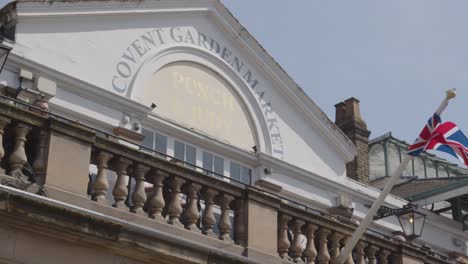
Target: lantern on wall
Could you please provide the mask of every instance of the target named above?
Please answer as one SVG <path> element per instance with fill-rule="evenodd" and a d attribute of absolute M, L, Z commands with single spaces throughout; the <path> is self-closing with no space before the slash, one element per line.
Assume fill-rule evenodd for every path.
<path fill-rule="evenodd" d="M 422 213 L 417 205 L 412 203 L 409 203 L 402 208 L 398 209 L 393 209 L 385 206 L 381 206 L 378 211 L 374 219 L 375 220 L 381 219 L 389 216 L 393 215 L 397 216 L 398 220 L 406 238 L 411 240 L 421 236 L 424 226 L 426 218 L 426 214 Z"/>

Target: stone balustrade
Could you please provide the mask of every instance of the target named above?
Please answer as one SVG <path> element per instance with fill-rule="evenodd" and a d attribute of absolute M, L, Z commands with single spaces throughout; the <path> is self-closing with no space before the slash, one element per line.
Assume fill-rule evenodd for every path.
<path fill-rule="evenodd" d="M 114 141 L 103 138 L 97 138 L 92 150 L 92 156 L 91 163 L 97 167 L 96 177 L 93 183 L 92 200 L 104 204 L 110 204 L 105 195 L 111 191 L 112 197 L 110 203 L 114 207 L 178 227 L 222 240 L 230 240 L 233 236 L 233 221 L 236 217 L 235 212 L 237 201 L 243 193 L 243 188 L 204 174 L 194 169 L 147 154 L 131 148 L 127 148 L 123 151 L 123 146 Z M 116 175 L 116 180 L 113 186 L 109 186 L 108 175 L 113 171 Z M 133 178 L 135 183 L 129 194 L 128 177 Z"/>
<path fill-rule="evenodd" d="M 351 237 L 356 226 L 349 221 L 315 211 L 310 212 L 287 204 L 283 204 L 278 215 L 278 253 L 281 258 L 286 261 L 296 263 L 308 263 L 331 264 L 335 262 L 347 242 Z M 399 239 L 380 234 L 373 235 L 368 233 L 360 240 L 346 260 L 344 264 L 399 264 L 411 261 L 406 258 L 404 251 L 408 252 L 412 251 L 420 253 L 420 249 Z M 425 259 L 424 262 L 410 262 L 413 263 L 447 263 L 448 259 L 441 256 L 436 256 L 433 254 L 426 254 L 418 256 Z"/>
<path fill-rule="evenodd" d="M 348 232 L 344 233 L 313 222 L 308 222 L 296 217 L 292 217 L 286 214 L 280 214 L 279 221 L 278 254 L 284 259 L 290 260 L 296 263 L 317 263 L 324 264 L 333 263 L 338 257 L 342 249 L 351 236 Z M 345 263 L 348 264 L 380 263 L 384 264 L 391 263 L 391 252 L 396 252 L 395 247 L 384 246 L 373 239 L 369 241 L 363 240 L 358 243 L 354 250 L 353 254 L 349 256 Z"/>
<path fill-rule="evenodd" d="M 22 108 L 0 101 L 0 146 L 0 179 L 2 184 L 41 194 L 42 184 L 34 184 L 31 180 L 43 183 L 50 198 L 119 216 L 122 211 L 122 218 L 128 219 L 130 215 L 139 219 L 145 219 L 144 223 L 157 223 L 167 228 L 193 234 L 194 243 L 201 243 L 196 236 L 220 243 L 217 248 L 236 244 L 232 251 L 265 263 L 315 263 L 326 264 L 334 262 L 355 228 L 353 224 L 341 222 L 336 218 L 312 211 L 301 209 L 284 202 L 282 198 L 253 187 L 245 186 L 207 175 L 201 171 L 170 160 L 141 151 L 133 147 L 119 143 L 116 139 L 107 137 L 79 124 L 56 118 L 38 115 Z M 382 263 L 404 263 L 404 258 L 409 255 L 419 263 L 450 263 L 444 259 L 392 238 L 367 233 L 347 259 L 346 264 Z M 94 165 L 96 169 L 95 177 L 90 180 L 90 169 Z"/>

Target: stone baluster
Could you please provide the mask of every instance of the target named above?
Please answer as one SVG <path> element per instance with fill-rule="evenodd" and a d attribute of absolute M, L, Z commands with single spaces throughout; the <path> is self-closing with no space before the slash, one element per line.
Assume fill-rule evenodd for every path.
<path fill-rule="evenodd" d="M 188 190 L 187 205 L 185 213 L 185 218 L 186 222 L 185 225 L 186 229 L 196 232 L 201 232 L 201 230 L 197 227 L 197 223 L 200 217 L 200 213 L 197 204 L 198 206 L 198 194 L 202 186 L 200 184 L 191 182 L 193 183 L 189 183 Z"/>
<path fill-rule="evenodd" d="M 355 247 L 356 259 L 356 264 L 364 264 L 366 263 L 365 248 L 367 247 L 367 243 L 363 242 L 364 241 L 359 241 Z"/>
<path fill-rule="evenodd" d="M 180 192 L 181 194 L 181 188 L 182 186 L 185 182 L 185 180 L 176 176 L 171 177 L 170 186 L 171 190 L 170 195 L 170 200 L 167 213 L 169 217 L 168 223 L 172 225 L 178 226 L 180 227 L 184 226 L 180 223 L 180 215 L 182 214 L 183 210 L 181 203 Z"/>
<path fill-rule="evenodd" d="M 149 209 L 150 213 L 149 215 L 150 217 L 159 221 L 165 221 L 166 219 L 162 216 L 162 212 L 165 206 L 165 202 L 163 194 L 164 181 L 169 175 L 168 173 L 160 170 L 156 170 L 153 176 L 153 195 L 150 201 L 150 207 Z"/>
<path fill-rule="evenodd" d="M 96 158 L 97 164 L 96 164 L 98 169 L 95 181 L 94 180 L 92 199 L 100 203 L 106 203 L 105 193 L 107 193 L 109 186 L 107 175 L 108 161 L 114 156 L 108 152 L 100 151 Z"/>
<path fill-rule="evenodd" d="M 301 233 L 302 227 L 305 223 L 305 221 L 299 219 L 295 219 L 292 223 L 292 224 L 291 228 L 294 236 L 290 248 L 290 252 L 291 256 L 295 262 L 296 262 L 300 261 L 304 250 L 301 243 L 302 231 Z"/>
<path fill-rule="evenodd" d="M 9 159 L 9 163 L 11 171 L 12 176 L 22 180 L 27 181 L 27 177 L 22 174 L 22 169 L 23 171 L 24 166 L 27 162 L 27 157 L 25 151 L 26 137 L 33 127 L 22 123 L 18 123 L 14 129 L 15 135 L 15 142 L 14 149 Z"/>
<path fill-rule="evenodd" d="M 281 258 L 286 259 L 288 258 L 289 249 L 291 244 L 288 237 L 288 224 L 292 219 L 292 217 L 287 215 L 281 214 L 279 219 L 279 223 L 278 246 L 278 252 Z"/>
<path fill-rule="evenodd" d="M 121 157 L 120 157 L 115 160 L 115 166 L 116 170 L 117 178 L 113 191 L 114 202 L 113 207 L 121 209 L 127 209 L 127 207 L 124 203 L 127 197 L 128 193 L 127 182 L 126 180 L 128 167 L 132 164 L 131 160 Z"/>
<path fill-rule="evenodd" d="M 344 235 L 340 233 L 336 232 L 333 232 L 333 234 L 331 237 L 331 251 L 332 251 L 331 255 L 331 259 L 335 262 L 340 254 L 340 242 L 344 237 Z"/>
<path fill-rule="evenodd" d="M 230 234 L 232 227 L 231 221 L 229 216 L 230 206 L 231 202 L 234 200 L 234 196 L 224 193 L 220 196 L 221 214 L 219 221 L 218 228 L 220 232 L 219 239 L 224 240 L 230 240 Z"/>
<path fill-rule="evenodd" d="M 352 256 L 352 252 L 347 256 L 349 257 L 345 260 L 344 264 L 355 264 Z M 349 242 L 350 238 L 351 237 L 346 237 L 342 240 L 343 244 L 343 247 Z"/>
<path fill-rule="evenodd" d="M 3 138 L 5 127 L 12 121 L 8 118 L 4 117 L 0 117 L 0 164 L 3 159 L 5 155 L 5 152 L 3 144 Z M 2 168 L 0 168 L 0 173 L 4 174 L 5 172 L 6 171 Z"/>
<path fill-rule="evenodd" d="M 377 246 L 373 245 L 369 245 L 366 249 L 366 253 L 368 260 L 368 264 L 375 264 L 377 263 L 376 252 L 377 252 L 379 248 Z"/>
<path fill-rule="evenodd" d="M 315 233 L 319 227 L 314 224 L 310 223 L 311 224 L 308 224 L 306 228 L 305 233 L 307 239 L 307 243 L 306 247 L 304 251 L 304 255 L 306 258 L 306 264 L 310 264 L 315 263 L 315 260 L 317 256 L 317 251 L 315 245 Z"/>
<path fill-rule="evenodd" d="M 381 249 L 379 252 L 379 254 L 380 264 L 387 264 L 389 263 L 388 258 L 391 253 L 391 251 L 386 249 Z"/>
<path fill-rule="evenodd" d="M 214 204 L 214 199 L 218 193 L 219 192 L 211 188 L 207 188 L 204 193 L 204 197 L 205 209 L 202 222 L 203 226 L 203 233 L 211 237 L 216 237 L 216 235 L 213 231 L 213 228 L 216 222 L 216 218 L 215 217 L 213 208 Z"/>
<path fill-rule="evenodd" d="M 319 250 L 317 258 L 319 264 L 327 264 L 331 261 L 331 257 L 328 250 L 328 238 L 331 232 L 331 231 L 325 228 L 321 228 L 318 233 L 319 239 Z"/>
<path fill-rule="evenodd" d="M 44 182 L 46 176 L 47 158 L 48 153 L 47 152 L 49 134 L 47 130 L 41 129 L 37 138 L 37 145 L 36 156 L 32 166 L 35 176 L 37 176 L 41 183 L 45 183 Z"/>
<path fill-rule="evenodd" d="M 145 213 L 143 209 L 143 207 L 146 201 L 147 197 L 145 190 L 144 183 L 146 173 L 151 169 L 147 165 L 137 164 L 134 169 L 134 177 L 136 182 L 134 191 L 132 195 L 132 199 L 133 205 L 132 212 L 137 214 L 140 215 L 145 215 Z"/>

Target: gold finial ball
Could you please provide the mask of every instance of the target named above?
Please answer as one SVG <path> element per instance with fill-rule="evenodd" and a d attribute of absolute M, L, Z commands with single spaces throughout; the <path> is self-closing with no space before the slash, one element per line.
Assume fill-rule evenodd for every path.
<path fill-rule="evenodd" d="M 448 100 L 455 98 L 456 96 L 456 89 L 454 88 L 452 89 L 447 91 L 446 93 L 447 99 L 450 99 Z"/>

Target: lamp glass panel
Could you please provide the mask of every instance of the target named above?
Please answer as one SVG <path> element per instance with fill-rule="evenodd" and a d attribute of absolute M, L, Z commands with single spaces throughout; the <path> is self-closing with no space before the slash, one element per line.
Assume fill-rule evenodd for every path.
<path fill-rule="evenodd" d="M 412 211 L 408 213 L 404 214 L 398 216 L 399 221 L 405 236 L 408 236 L 413 234 L 414 227 L 413 222 L 414 220 Z"/>
<path fill-rule="evenodd" d="M 399 215 L 398 218 L 401 226 L 405 235 L 406 236 L 411 238 L 418 237 L 421 235 L 425 220 L 425 215 L 419 213 L 413 210 L 411 210 L 404 214 Z"/>
<path fill-rule="evenodd" d="M 415 212 L 414 215 L 414 235 L 416 235 L 419 237 L 421 236 L 425 221 L 426 216 L 417 212 Z"/>

